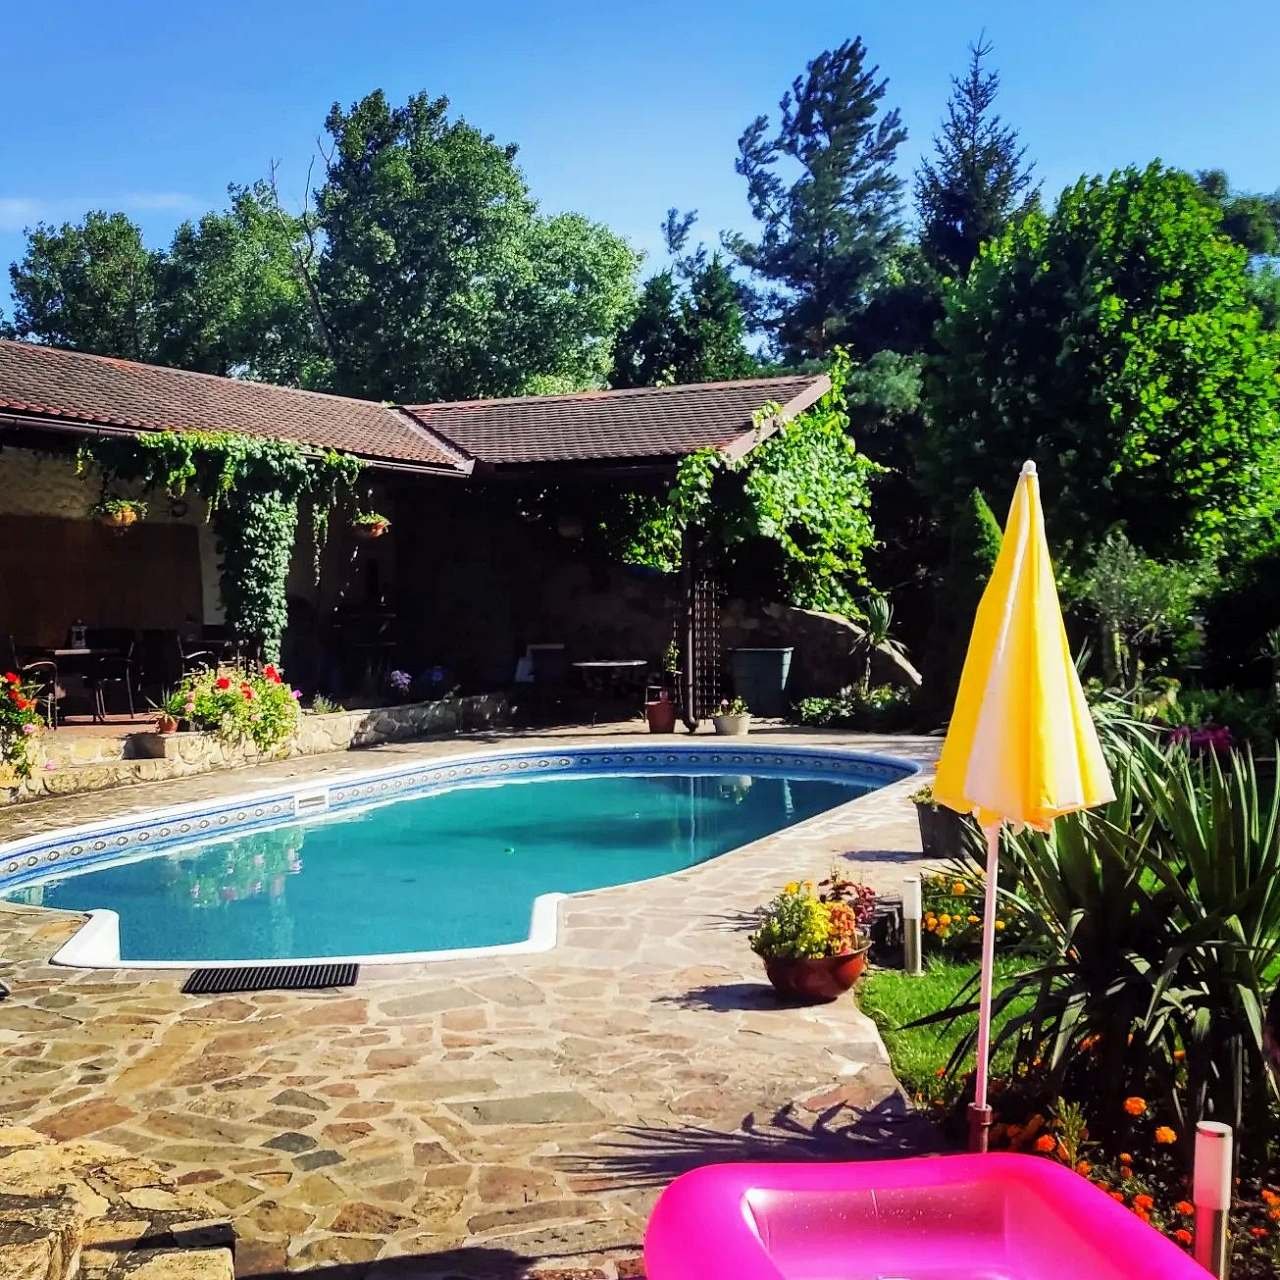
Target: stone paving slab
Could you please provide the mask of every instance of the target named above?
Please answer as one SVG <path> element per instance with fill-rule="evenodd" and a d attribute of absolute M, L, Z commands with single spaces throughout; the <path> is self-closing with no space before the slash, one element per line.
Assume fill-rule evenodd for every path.
<path fill-rule="evenodd" d="M 108 1142 L 166 1167 L 178 1186 L 197 1188 L 235 1224 L 237 1274 L 248 1278 L 323 1267 L 330 1280 L 382 1277 L 634 1277 L 645 1218 L 660 1188 L 680 1171 L 712 1160 L 854 1158 L 921 1151 L 933 1136 L 900 1096 L 876 1029 L 851 998 L 811 1009 L 779 1006 L 744 941 L 750 914 L 788 878 L 824 875 L 837 857 L 851 874 L 889 893 L 921 862 L 909 779 L 717 859 L 661 879 L 575 895 L 562 904 L 560 944 L 547 954 L 364 969 L 353 991 L 185 997 L 180 973 L 60 970 L 46 963 L 81 917 L 0 904 L 0 972 L 14 993 L 0 1008 L 0 1119 L 58 1140 Z M 296 761 L 63 802 L 36 802 L 0 816 L 0 838 L 149 807 L 331 773 L 476 748 L 477 741 L 458 739 Z M 757 740 L 839 745 L 932 761 L 934 739 L 765 731 Z M 627 734 L 610 728 L 554 735 L 569 743 Z M 530 746 L 546 737 L 495 735 L 485 741 Z"/>

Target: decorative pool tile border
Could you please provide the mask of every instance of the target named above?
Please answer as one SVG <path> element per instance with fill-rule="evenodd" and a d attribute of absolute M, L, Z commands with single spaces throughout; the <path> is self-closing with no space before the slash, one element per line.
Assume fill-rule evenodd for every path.
<path fill-rule="evenodd" d="M 138 855 L 143 849 L 195 842 L 306 818 L 319 814 L 413 796 L 461 784 L 486 783 L 516 778 L 571 776 L 582 773 L 664 772 L 713 774 L 736 771 L 806 777 L 850 777 L 883 786 L 918 773 L 916 764 L 894 758 L 832 749 L 789 747 L 718 747 L 707 745 L 625 750 L 584 745 L 553 751 L 524 749 L 457 756 L 387 769 L 308 786 L 292 786 L 217 802 L 183 806 L 42 835 L 0 845 L 0 892 L 73 868 Z M 313 802 L 322 794 L 324 803 L 300 805 L 298 801 Z"/>

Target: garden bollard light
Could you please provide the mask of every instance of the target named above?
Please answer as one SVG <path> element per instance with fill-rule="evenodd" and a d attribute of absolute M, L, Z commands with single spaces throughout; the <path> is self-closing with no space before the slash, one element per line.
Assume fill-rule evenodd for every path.
<path fill-rule="evenodd" d="M 921 879 L 916 875 L 905 878 L 902 897 L 904 964 L 905 973 L 918 977 L 923 973 L 921 920 L 922 916 L 922 902 Z"/>
<path fill-rule="evenodd" d="M 1197 1124 L 1195 1147 L 1192 1197 L 1195 1209 L 1194 1254 L 1196 1260 L 1219 1280 L 1227 1280 L 1230 1262 L 1227 1238 L 1227 1225 L 1230 1206 L 1233 1157 L 1232 1129 L 1225 1123 L 1202 1121 Z"/>

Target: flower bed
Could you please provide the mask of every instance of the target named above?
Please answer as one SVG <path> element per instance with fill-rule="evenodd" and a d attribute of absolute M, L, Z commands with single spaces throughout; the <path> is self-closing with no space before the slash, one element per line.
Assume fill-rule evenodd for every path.
<path fill-rule="evenodd" d="M 291 737 L 296 731 L 300 716 L 299 705 L 300 691 L 287 687 L 275 665 L 268 664 L 259 670 L 224 667 L 200 671 L 187 676 L 165 705 L 165 710 L 193 729 L 213 733 L 224 741 L 236 743 L 251 741 L 261 752 L 268 752 Z"/>

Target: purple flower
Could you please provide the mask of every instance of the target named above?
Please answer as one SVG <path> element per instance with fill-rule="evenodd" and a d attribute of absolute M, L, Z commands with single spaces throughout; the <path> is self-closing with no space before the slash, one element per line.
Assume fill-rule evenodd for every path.
<path fill-rule="evenodd" d="M 27 736 L 31 736 L 37 733 L 37 725 L 30 723 L 26 723 L 22 725 L 22 733 Z"/>
<path fill-rule="evenodd" d="M 301 700 L 302 696 L 302 691 L 296 688 L 291 691 L 291 695 L 294 700 Z"/>

